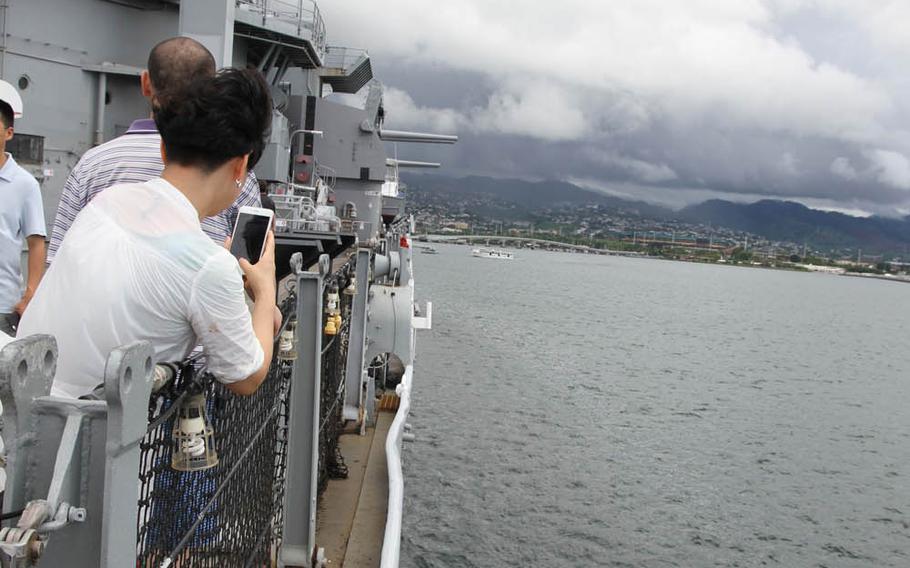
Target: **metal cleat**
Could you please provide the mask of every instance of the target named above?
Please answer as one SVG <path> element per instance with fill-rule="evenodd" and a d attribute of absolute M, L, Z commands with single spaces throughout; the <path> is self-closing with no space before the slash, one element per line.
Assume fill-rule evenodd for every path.
<path fill-rule="evenodd" d="M 38 531 L 43 535 L 47 533 L 59 530 L 73 522 L 84 522 L 86 517 L 86 510 L 83 508 L 73 507 L 64 501 L 59 505 L 55 514 L 52 520 L 45 522 L 38 527 Z"/>
<path fill-rule="evenodd" d="M 331 274 L 331 259 L 329 255 L 325 254 L 321 254 L 318 259 L 318 270 L 320 277 L 325 278 Z"/>
<path fill-rule="evenodd" d="M 296 252 L 291 255 L 289 263 L 291 268 L 291 274 L 298 275 L 303 272 L 303 258 L 301 252 Z"/>

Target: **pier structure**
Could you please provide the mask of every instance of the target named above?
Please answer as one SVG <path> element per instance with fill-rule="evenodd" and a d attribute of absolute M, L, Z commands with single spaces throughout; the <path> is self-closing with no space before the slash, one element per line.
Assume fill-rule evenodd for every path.
<path fill-rule="evenodd" d="M 485 246 L 511 246 L 519 248 L 533 248 L 542 250 L 563 251 L 590 254 L 622 256 L 642 256 L 642 253 L 629 251 L 619 251 L 595 248 L 587 245 L 580 245 L 536 238 L 496 235 L 421 235 L 421 239 L 425 239 L 430 242 L 434 242 L 458 244 L 481 244 Z"/>

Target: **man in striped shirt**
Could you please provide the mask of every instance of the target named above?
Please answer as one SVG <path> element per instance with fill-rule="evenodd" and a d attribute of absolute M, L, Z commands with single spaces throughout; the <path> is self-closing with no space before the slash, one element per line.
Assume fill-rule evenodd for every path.
<path fill-rule="evenodd" d="M 87 151 L 73 169 L 65 183 L 58 206 L 47 256 L 48 264 L 53 261 L 64 237 L 80 211 L 100 192 L 114 185 L 125 183 L 141 183 L 159 177 L 164 168 L 161 156 L 161 139 L 152 118 L 135 120 L 125 134 Z M 149 55 L 148 69 L 141 74 L 141 87 L 143 95 L 153 104 L 156 97 L 179 91 L 194 78 L 205 74 L 215 76 L 216 66 L 212 54 L 200 43 L 188 37 L 177 37 L 163 41 L 154 47 Z M 259 187 L 254 174 L 250 172 L 236 201 L 227 209 L 215 216 L 202 219 L 202 230 L 217 243 L 221 244 L 230 236 L 237 213 L 241 206 L 260 206 Z"/>

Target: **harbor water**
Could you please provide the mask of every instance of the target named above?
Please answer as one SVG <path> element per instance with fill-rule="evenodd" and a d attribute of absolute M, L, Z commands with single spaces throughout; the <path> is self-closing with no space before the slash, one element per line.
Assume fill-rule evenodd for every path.
<path fill-rule="evenodd" d="M 406 506 L 402 548 L 402 567 L 579 566 L 810 566 L 827 567 L 910 566 L 910 285 L 838 276 L 642 259 L 521 251 L 514 262 L 472 258 L 469 247 L 439 245 L 439 255 L 414 255 L 419 299 L 434 301 L 433 330 L 419 335 L 411 420 L 417 440 L 405 447 Z"/>

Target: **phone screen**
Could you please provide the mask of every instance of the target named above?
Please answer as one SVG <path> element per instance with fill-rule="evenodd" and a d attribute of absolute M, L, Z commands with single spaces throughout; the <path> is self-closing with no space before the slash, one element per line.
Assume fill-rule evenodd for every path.
<path fill-rule="evenodd" d="M 237 219 L 230 251 L 236 258 L 246 258 L 251 264 L 255 264 L 260 258 L 270 222 L 270 217 L 245 213 L 239 213 Z"/>

